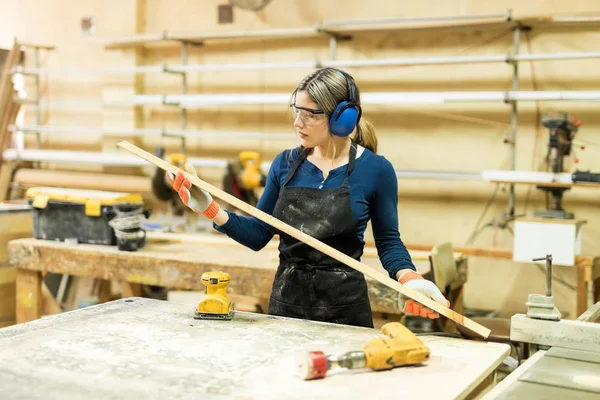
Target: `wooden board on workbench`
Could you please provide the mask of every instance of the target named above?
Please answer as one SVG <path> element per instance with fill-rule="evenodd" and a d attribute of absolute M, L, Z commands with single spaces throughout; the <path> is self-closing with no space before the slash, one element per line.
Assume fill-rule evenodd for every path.
<path fill-rule="evenodd" d="M 230 398 L 259 399 L 315 399 L 416 398 L 463 399 L 497 367 L 509 352 L 509 345 L 430 336 L 421 338 L 431 350 L 431 358 L 426 365 L 399 368 L 389 371 L 374 372 L 365 370 L 347 371 L 316 381 L 304 381 L 297 378 L 295 356 L 301 351 L 320 350 L 336 354 L 360 349 L 371 339 L 381 335 L 377 330 L 238 312 L 232 321 L 202 321 L 193 319 L 194 307 L 150 299 L 131 298 L 62 314 L 0 331 L 0 385 L 8 399 L 30 398 L 43 393 L 45 397 L 67 400 L 84 397 L 98 399 L 133 398 L 156 399 L 226 399 Z"/>

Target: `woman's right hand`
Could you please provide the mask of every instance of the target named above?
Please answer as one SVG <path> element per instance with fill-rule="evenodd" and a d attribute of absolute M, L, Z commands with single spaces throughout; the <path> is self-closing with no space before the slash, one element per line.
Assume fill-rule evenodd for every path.
<path fill-rule="evenodd" d="M 166 173 L 166 177 L 172 185 L 174 190 L 177 192 L 183 203 L 193 211 L 204 216 L 212 221 L 216 217 L 220 210 L 220 206 L 214 200 L 210 194 L 202 189 L 192 185 L 190 181 L 184 173 L 178 171 L 176 175 L 168 171 Z M 197 174 L 193 165 L 186 163 L 185 168 L 186 172 L 197 177 Z"/>

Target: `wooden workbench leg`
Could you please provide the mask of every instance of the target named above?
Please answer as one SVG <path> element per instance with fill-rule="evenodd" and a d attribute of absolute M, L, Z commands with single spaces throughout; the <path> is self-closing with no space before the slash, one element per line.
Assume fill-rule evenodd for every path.
<path fill-rule="evenodd" d="M 42 314 L 42 279 L 41 272 L 25 269 L 17 268 L 16 275 L 16 323 L 22 323 L 41 318 Z"/>
<path fill-rule="evenodd" d="M 142 295 L 142 288 L 141 284 L 127 282 L 125 281 L 121 283 L 122 298 L 133 297 L 141 297 Z"/>
<path fill-rule="evenodd" d="M 587 286 L 585 276 L 586 278 L 586 269 L 591 267 L 581 265 L 577 265 L 577 270 L 576 296 L 576 316 L 578 316 L 585 312 L 588 306 L 587 303 Z"/>

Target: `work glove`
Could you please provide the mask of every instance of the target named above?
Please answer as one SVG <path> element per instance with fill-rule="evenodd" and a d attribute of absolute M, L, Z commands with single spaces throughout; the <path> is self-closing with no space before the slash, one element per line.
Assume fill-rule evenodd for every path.
<path fill-rule="evenodd" d="M 214 200 L 210 194 L 204 190 L 192 185 L 189 179 L 181 172 L 174 174 L 168 171 L 166 173 L 166 177 L 172 185 L 174 190 L 178 193 L 183 203 L 193 211 L 204 216 L 210 220 L 213 220 L 217 215 L 220 210 L 220 206 Z M 197 177 L 198 176 L 193 165 L 186 163 L 184 167 L 187 172 L 192 175 Z"/>
<path fill-rule="evenodd" d="M 399 277 L 398 282 L 405 286 L 422 294 L 447 307 L 450 307 L 450 302 L 446 299 L 438 288 L 433 282 L 426 280 L 419 273 L 409 270 L 402 273 Z M 406 314 L 415 315 L 427 318 L 434 319 L 439 318 L 439 314 L 417 302 L 399 293 L 398 299 L 398 303 L 401 311 Z"/>

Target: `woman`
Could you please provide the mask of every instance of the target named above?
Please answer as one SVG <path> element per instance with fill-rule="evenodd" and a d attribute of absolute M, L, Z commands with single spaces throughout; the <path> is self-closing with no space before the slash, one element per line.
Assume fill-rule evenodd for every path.
<path fill-rule="evenodd" d="M 377 142 L 373 126 L 361 117 L 360 97 L 352 76 L 337 69 L 325 68 L 311 73 L 302 80 L 292 95 L 291 108 L 300 143 L 298 148 L 283 151 L 273 161 L 257 208 L 310 235 L 359 261 L 364 250 L 363 234 L 370 219 L 380 260 L 391 278 L 445 305 L 450 305 L 434 284 L 417 273 L 398 232 L 397 200 L 398 186 L 394 168 L 385 158 L 376 154 Z M 180 172 L 177 176 L 167 173 L 174 188 L 188 207 L 212 220 L 214 228 L 255 251 L 262 249 L 276 233 L 280 236 L 280 262 L 273 285 L 269 306 L 269 314 L 281 316 L 369 327 L 374 327 L 364 274 L 355 270 L 252 217 L 245 217 L 220 208 L 207 192 L 195 187 Z M 437 319 L 437 313 L 401 296 L 399 300 L 402 312 Z M 195 174 L 194 168 L 188 168 L 189 173 Z"/>

